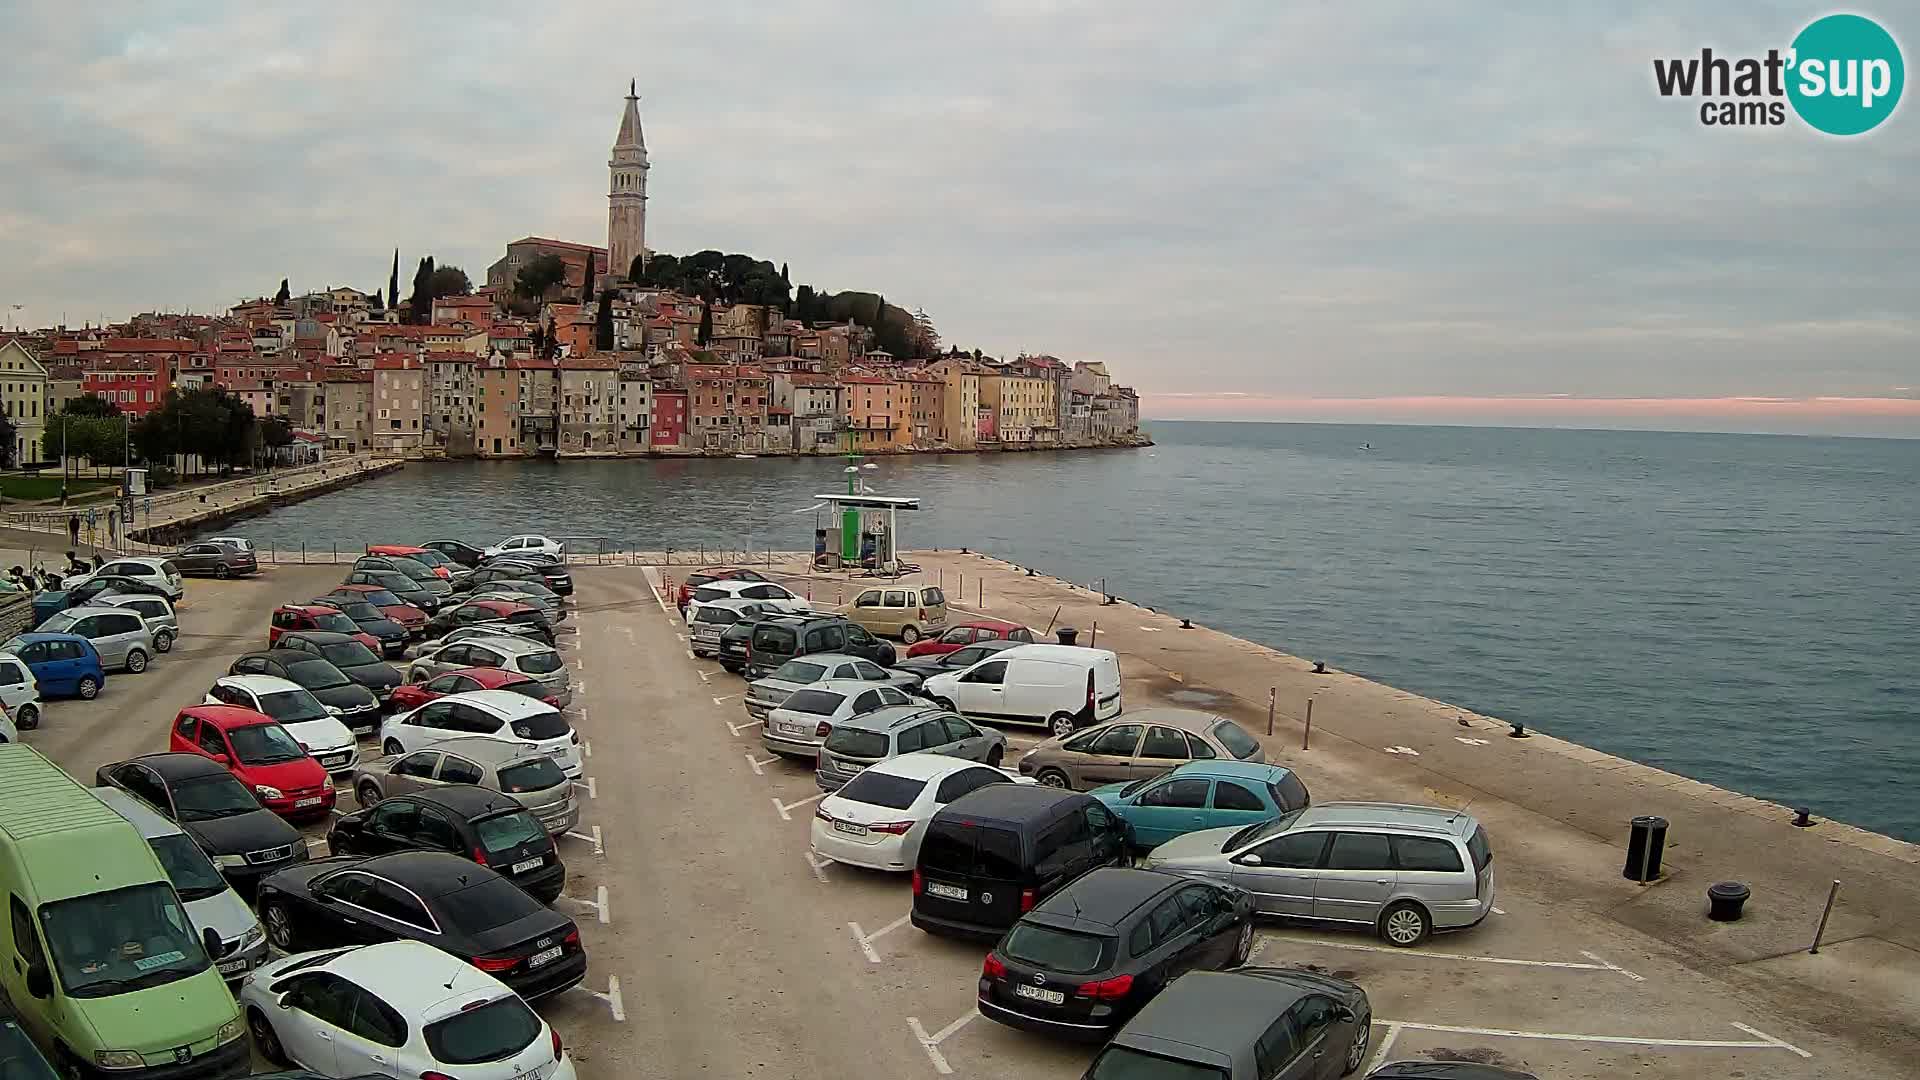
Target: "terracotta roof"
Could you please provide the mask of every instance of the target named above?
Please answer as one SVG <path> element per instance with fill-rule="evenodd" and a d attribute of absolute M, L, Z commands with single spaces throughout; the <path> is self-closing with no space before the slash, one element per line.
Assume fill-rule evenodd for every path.
<path fill-rule="evenodd" d="M 371 371 L 362 371 L 358 369 L 346 369 L 332 368 L 320 372 L 320 381 L 324 383 L 342 383 L 357 382 L 370 383 L 373 377 Z"/>
<path fill-rule="evenodd" d="M 196 348 L 196 343 L 190 340 L 173 339 L 110 338 L 102 344 L 102 350 L 109 352 L 132 353 L 137 352 L 168 353 L 191 352 Z"/>
<path fill-rule="evenodd" d="M 767 373 L 755 367 L 731 365 L 713 365 L 688 363 L 686 367 L 686 377 L 706 379 L 768 379 Z"/>
<path fill-rule="evenodd" d="M 408 355 L 390 355 L 375 356 L 374 361 L 374 370 L 414 370 L 420 368 L 420 361 L 415 357 Z"/>
<path fill-rule="evenodd" d="M 511 242 L 506 246 L 510 248 L 523 245 L 539 245 L 564 249 L 581 252 L 591 252 L 597 255 L 607 255 L 607 248 L 568 242 L 533 236 L 527 236 L 519 240 Z"/>
<path fill-rule="evenodd" d="M 612 357 L 592 356 L 568 356 L 559 361 L 558 366 L 560 370 L 618 370 L 618 364 Z"/>

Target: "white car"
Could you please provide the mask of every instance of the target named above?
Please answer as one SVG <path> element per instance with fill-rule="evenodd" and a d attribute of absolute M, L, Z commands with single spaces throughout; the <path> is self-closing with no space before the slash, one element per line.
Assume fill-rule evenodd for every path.
<path fill-rule="evenodd" d="M 11 710 L 0 710 L 0 744 L 8 744 L 18 742 L 19 737 L 18 729 L 11 716 Z"/>
<path fill-rule="evenodd" d="M 477 690 L 448 695 L 387 719 L 380 732 L 382 753 L 395 757 L 451 739 L 478 736 L 526 745 L 551 756 L 569 778 L 579 778 L 583 768 L 578 736 L 557 709 L 541 701 L 509 690 Z"/>
<path fill-rule="evenodd" d="M 246 538 L 234 536 L 216 536 L 206 538 L 200 542 L 217 544 L 250 553 L 255 551 L 253 543 Z"/>
<path fill-rule="evenodd" d="M 539 553 L 549 555 L 557 559 L 562 558 L 562 544 L 550 538 L 536 534 L 525 534 L 508 538 L 483 550 L 483 559 L 490 559 L 506 554 Z"/>
<path fill-rule="evenodd" d="M 92 573 L 63 578 L 62 585 L 64 589 L 71 590 L 96 576 L 105 575 L 124 576 L 163 589 L 168 599 L 176 602 L 184 596 L 184 587 L 177 567 L 167 559 L 144 557 L 121 557 L 107 562 Z"/>
<path fill-rule="evenodd" d="M 246 977 L 237 995 L 257 1050 L 277 1067 L 298 1066 L 327 1077 L 388 1076 L 459 1077 L 463 1080 L 575 1080 L 575 1070 L 558 1033 L 494 976 L 420 941 L 399 940 L 351 948 L 297 954 L 272 961 Z"/>
<path fill-rule="evenodd" d="M 709 582 L 695 587 L 684 615 L 686 622 L 692 625 L 700 605 L 723 599 L 746 600 L 755 602 L 766 608 L 783 612 L 801 614 L 810 613 L 814 610 L 810 601 L 773 582 L 724 579 Z"/>
<path fill-rule="evenodd" d="M 760 604 L 752 600 L 727 598 L 710 601 L 696 606 L 690 604 L 687 619 L 689 629 L 689 648 L 698 657 L 710 657 L 717 653 L 721 635 L 728 626 L 743 619 L 757 616 L 762 610 Z"/>
<path fill-rule="evenodd" d="M 204 698 L 203 704 L 226 704 L 254 710 L 276 720 L 291 734 L 305 751 L 316 759 L 335 777 L 351 773 L 358 761 L 358 748 L 353 734 L 340 719 L 339 709 L 322 704 L 310 691 L 287 679 L 265 675 L 236 675 L 219 678 Z"/>
<path fill-rule="evenodd" d="M 494 668 L 528 676 L 539 681 L 563 708 L 570 704 L 572 696 L 571 677 L 558 652 L 536 640 L 495 638 L 461 641 L 420 652 L 407 666 L 406 677 L 408 682 L 418 684 L 449 671 L 478 667 Z"/>
<path fill-rule="evenodd" d="M 873 764 L 819 804 L 811 825 L 811 851 L 817 856 L 868 869 L 903 872 L 915 868 L 921 841 L 934 814 L 946 804 L 975 789 L 996 782 L 1034 782 L 997 768 L 941 754 L 923 751 L 905 754 Z"/>
<path fill-rule="evenodd" d="M 0 652 L 0 703 L 8 722 L 6 733 L 8 742 L 17 741 L 18 737 L 14 727 L 25 730 L 31 730 L 38 727 L 41 714 L 41 707 L 37 682 L 29 667 L 17 656 L 8 652 Z"/>
<path fill-rule="evenodd" d="M 817 759 L 821 747 L 834 724 L 846 718 L 888 706 L 911 704 L 913 700 L 893 686 L 858 680 L 827 679 L 797 690 L 768 712 L 762 731 L 763 746 L 771 752 L 785 756 Z"/>

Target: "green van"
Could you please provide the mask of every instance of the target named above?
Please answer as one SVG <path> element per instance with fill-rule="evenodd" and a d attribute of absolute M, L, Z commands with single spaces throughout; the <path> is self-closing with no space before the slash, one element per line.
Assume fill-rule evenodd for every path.
<path fill-rule="evenodd" d="M 159 1080 L 242 1077 L 250 1072 L 250 1050 L 237 1006 L 152 850 L 136 829 L 40 753 L 22 744 L 0 745 L 0 893 L 4 891 L 9 917 L 0 921 L 0 992 L 65 1077 Z"/>

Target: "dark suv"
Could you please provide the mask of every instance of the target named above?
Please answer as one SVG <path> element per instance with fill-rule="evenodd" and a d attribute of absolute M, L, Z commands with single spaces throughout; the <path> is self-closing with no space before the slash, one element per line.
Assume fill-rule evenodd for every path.
<path fill-rule="evenodd" d="M 1084 873 L 1102 867 L 1126 864 L 1125 824 L 1092 796 L 1027 784 L 993 784 L 972 791 L 937 811 L 925 831 L 912 878 L 911 924 L 931 934 L 998 939 L 1039 902 Z"/>
<path fill-rule="evenodd" d="M 860 626 L 840 616 L 796 616 L 768 618 L 753 625 L 745 675 L 748 680 L 762 678 L 795 657 L 821 653 L 846 653 L 870 660 L 884 667 L 890 667 L 897 661 L 894 646 L 877 638 Z"/>

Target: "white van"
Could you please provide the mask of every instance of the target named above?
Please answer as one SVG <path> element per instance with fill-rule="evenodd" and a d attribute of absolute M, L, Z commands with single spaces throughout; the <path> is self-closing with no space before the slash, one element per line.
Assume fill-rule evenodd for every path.
<path fill-rule="evenodd" d="M 1054 644 L 1024 644 L 997 652 L 961 671 L 930 676 L 923 684 L 923 694 L 972 718 L 1046 725 L 1054 736 L 1062 737 L 1079 728 L 1117 717 L 1122 712 L 1121 677 L 1116 654 L 1109 650 Z"/>

